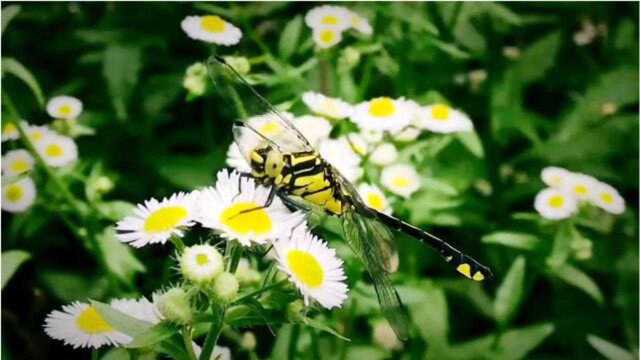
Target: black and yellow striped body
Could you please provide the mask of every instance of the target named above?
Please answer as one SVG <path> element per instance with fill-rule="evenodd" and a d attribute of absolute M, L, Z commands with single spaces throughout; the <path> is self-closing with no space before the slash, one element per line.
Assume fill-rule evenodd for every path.
<path fill-rule="evenodd" d="M 341 215 L 345 208 L 346 197 L 339 184 L 330 166 L 314 151 L 297 152 L 281 154 L 270 146 L 266 146 L 253 151 L 250 156 L 252 172 L 252 176 L 263 184 L 272 185 L 288 194 L 297 196 L 313 204 L 321 207 L 331 215 Z"/>

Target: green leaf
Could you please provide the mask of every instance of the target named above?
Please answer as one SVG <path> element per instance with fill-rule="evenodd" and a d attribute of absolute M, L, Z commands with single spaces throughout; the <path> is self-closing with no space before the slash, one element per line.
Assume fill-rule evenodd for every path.
<path fill-rule="evenodd" d="M 558 267 L 551 269 L 552 273 L 565 282 L 582 290 L 595 300 L 598 304 L 602 304 L 604 301 L 603 295 L 598 286 L 588 275 L 577 268 L 565 263 Z"/>
<path fill-rule="evenodd" d="M 116 221 L 122 220 L 125 217 L 133 213 L 136 206 L 126 201 L 114 200 L 116 201 L 100 202 L 94 204 L 102 216 L 109 220 Z"/>
<path fill-rule="evenodd" d="M 168 322 L 164 321 L 149 328 L 145 331 L 137 335 L 133 339 L 130 343 L 125 346 L 128 348 L 138 348 L 149 347 L 158 343 L 168 338 L 177 333 L 178 333 L 178 329 L 172 324 Z"/>
<path fill-rule="evenodd" d="M 346 359 L 355 359 L 378 360 L 389 359 L 389 354 L 385 351 L 379 348 L 372 346 L 358 345 L 353 346 L 348 346 L 347 350 Z"/>
<path fill-rule="evenodd" d="M 409 312 L 414 323 L 417 327 L 420 334 L 431 346 L 445 348 L 449 329 L 448 311 L 447 302 L 443 290 L 439 287 L 429 282 L 425 282 L 421 287 L 424 291 L 425 301 L 409 306 Z"/>
<path fill-rule="evenodd" d="M 570 254 L 570 245 L 577 231 L 573 225 L 567 221 L 565 221 L 560 223 L 558 230 L 554 238 L 554 242 L 552 250 L 546 261 L 547 265 L 553 268 L 561 266 L 566 262 Z"/>
<path fill-rule="evenodd" d="M 303 20 L 301 15 L 297 15 L 285 25 L 285 26 L 280 37 L 278 47 L 280 56 L 284 60 L 288 59 L 295 51 L 298 45 L 299 40 L 302 32 L 303 26 Z"/>
<path fill-rule="evenodd" d="M 13 58 L 2 58 L 1 66 L 3 74 L 7 73 L 15 76 L 21 80 L 29 87 L 41 108 L 43 107 L 45 102 L 43 93 L 37 81 L 31 72 L 19 62 Z"/>
<path fill-rule="evenodd" d="M 326 332 L 342 340 L 350 342 L 351 340 L 337 332 L 337 331 L 326 324 L 322 321 L 311 318 L 309 318 L 305 317 L 303 320 L 303 324 L 324 332 Z"/>
<path fill-rule="evenodd" d="M 1 288 L 3 289 L 7 283 L 9 281 L 20 266 L 22 264 L 26 261 L 31 258 L 30 254 L 24 251 L 20 250 L 10 250 L 2 253 L 1 258 L 1 267 L 2 271 L 1 276 Z"/>
<path fill-rule="evenodd" d="M 104 297 L 109 288 L 109 283 L 107 277 L 97 277 L 90 274 L 84 274 L 80 272 L 74 272 L 58 271 L 47 269 L 43 269 L 39 274 L 39 279 L 48 290 L 52 294 L 63 302 L 68 303 L 78 300 L 83 301 L 89 298 L 100 298 Z"/>
<path fill-rule="evenodd" d="M 597 336 L 591 334 L 587 336 L 587 340 L 591 346 L 595 348 L 602 356 L 609 360 L 629 360 L 638 359 L 632 353 L 622 348 L 617 345 L 607 341 Z"/>
<path fill-rule="evenodd" d="M 152 324 L 146 321 L 140 320 L 130 316 L 120 311 L 115 309 L 108 305 L 99 301 L 91 300 L 91 304 L 96 310 L 103 317 L 105 321 L 115 329 L 125 334 L 134 338 L 148 331 L 152 326 Z"/>
<path fill-rule="evenodd" d="M 289 345 L 291 341 L 293 330 L 294 325 L 290 324 L 284 324 L 279 329 L 269 358 L 274 360 L 281 359 L 288 359 L 294 357 L 289 357 Z"/>
<path fill-rule="evenodd" d="M 115 232 L 114 228 L 110 226 L 105 229 L 103 233 L 97 236 L 98 243 L 102 250 L 107 266 L 111 271 L 115 275 L 125 283 L 132 284 L 136 273 L 146 271 L 145 267 L 133 254 L 130 247 L 120 242 L 115 236 Z"/>
<path fill-rule="evenodd" d="M 537 80 L 543 76 L 555 63 L 555 57 L 559 50 L 561 42 L 561 32 L 553 32 L 538 40 L 523 51 L 520 57 L 510 70 L 514 73 L 508 76 L 513 76 L 512 80 L 516 80 L 522 88 L 527 84 Z"/>
<path fill-rule="evenodd" d="M 497 232 L 491 233 L 482 237 L 482 242 L 492 244 L 498 244 L 518 249 L 527 250 L 532 250 L 537 247 L 540 242 L 540 239 L 534 235 L 530 234 L 513 232 L 503 231 L 499 231 Z"/>
<path fill-rule="evenodd" d="M 1 13 L 1 31 L 0 33 L 4 33 L 4 32 L 8 25 L 11 20 L 20 12 L 21 8 L 19 5 L 8 5 L 10 6 L 3 7 Z"/>
<path fill-rule="evenodd" d="M 118 45 L 109 45 L 105 50 L 103 62 L 103 67 L 102 72 L 107 82 L 107 85 L 118 119 L 122 120 L 126 119 L 128 103 L 138 79 L 138 74 L 142 65 L 142 54 L 141 49 L 137 47 Z"/>
<path fill-rule="evenodd" d="M 449 55 L 454 59 L 463 60 L 470 58 L 470 55 L 466 52 L 458 47 L 457 45 L 450 43 L 445 42 L 435 38 L 432 38 L 428 41 L 435 47 L 445 53 Z"/>
<path fill-rule="evenodd" d="M 478 135 L 475 131 L 469 131 L 467 132 L 459 132 L 455 134 L 455 137 L 474 155 L 479 158 L 484 158 L 484 152 L 482 144 Z"/>
<path fill-rule="evenodd" d="M 129 360 L 131 359 L 131 355 L 130 355 L 128 350 L 123 348 L 113 348 L 115 349 L 111 349 L 104 354 L 100 359 L 103 360 Z"/>
<path fill-rule="evenodd" d="M 179 155 L 163 157 L 162 160 L 157 162 L 158 170 L 159 174 L 168 181 L 180 188 L 189 190 L 208 185 L 213 182 L 215 172 L 211 169 L 215 166 L 220 166 L 220 160 L 213 154 L 210 156 L 201 156 L 199 157 Z"/>
<path fill-rule="evenodd" d="M 518 307 L 522 299 L 525 273 L 525 258 L 519 255 L 513 263 L 500 286 L 497 290 L 494 305 L 494 313 L 496 321 L 503 326 L 507 324 L 515 314 Z"/>

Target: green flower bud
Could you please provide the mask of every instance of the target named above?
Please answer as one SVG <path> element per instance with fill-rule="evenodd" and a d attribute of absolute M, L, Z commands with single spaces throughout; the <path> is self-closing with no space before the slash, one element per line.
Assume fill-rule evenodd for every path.
<path fill-rule="evenodd" d="M 207 76 L 207 68 L 205 64 L 200 62 L 198 62 L 189 66 L 186 71 L 186 77 L 198 77 L 202 78 Z"/>
<path fill-rule="evenodd" d="M 357 66 L 360 61 L 361 57 L 361 53 L 356 49 L 352 47 L 348 47 L 343 50 L 343 51 L 341 56 L 339 60 L 340 61 L 348 68 L 352 68 L 356 66 Z"/>
<path fill-rule="evenodd" d="M 244 57 L 226 56 L 225 55 L 224 59 L 227 63 L 228 64 L 234 68 L 237 72 L 243 75 L 245 75 L 249 73 L 251 69 L 250 63 L 249 63 L 248 59 Z"/>
<path fill-rule="evenodd" d="M 180 324 L 187 324 L 191 322 L 192 318 L 192 311 L 188 295 L 184 289 L 180 288 L 172 288 L 167 291 L 159 295 L 154 295 L 154 302 L 161 314 L 168 320 Z"/>
<path fill-rule="evenodd" d="M 237 294 L 239 289 L 239 285 L 238 281 L 234 275 L 228 272 L 223 272 L 215 278 L 213 287 L 214 293 L 219 300 L 225 303 L 231 302 L 235 298 Z"/>
<path fill-rule="evenodd" d="M 303 317 L 302 313 L 304 308 L 304 304 L 302 300 L 298 300 L 291 302 L 287 307 L 287 312 L 286 310 L 287 318 L 288 320 L 294 321 L 301 320 Z"/>
<path fill-rule="evenodd" d="M 252 332 L 248 331 L 243 334 L 243 335 L 240 342 L 240 345 L 244 350 L 251 351 L 255 349 L 257 342 L 255 335 Z"/>
<path fill-rule="evenodd" d="M 114 185 L 113 181 L 108 177 L 106 176 L 100 176 L 95 180 L 95 184 L 94 184 L 96 191 L 102 193 L 106 193 L 113 189 Z"/>
<path fill-rule="evenodd" d="M 243 258 L 239 262 L 235 274 L 236 278 L 241 285 L 247 285 L 256 283 L 260 281 L 261 277 L 260 273 L 256 270 L 251 267 L 249 261 Z"/>

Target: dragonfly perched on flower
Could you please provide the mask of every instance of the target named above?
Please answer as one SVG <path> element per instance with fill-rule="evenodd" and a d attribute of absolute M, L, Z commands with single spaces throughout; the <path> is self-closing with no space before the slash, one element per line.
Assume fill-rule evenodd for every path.
<path fill-rule="evenodd" d="M 207 63 L 210 75 L 219 93 L 228 95 L 236 106 L 242 106 L 242 101 L 249 95 L 260 104 L 261 110 L 279 124 L 282 130 L 273 135 L 252 127 L 248 122 L 236 121 L 233 128 L 235 141 L 252 169 L 249 175 L 263 185 L 270 187 L 270 194 L 264 206 L 268 207 L 277 195 L 287 206 L 308 211 L 319 208 L 341 219 L 344 235 L 349 245 L 364 264 L 372 280 L 382 312 L 400 339 L 407 339 L 408 315 L 389 277 L 392 266 L 392 257 L 395 251 L 392 230 L 400 231 L 434 248 L 460 273 L 470 279 L 480 281 L 491 277 L 491 270 L 438 237 L 401 220 L 368 207 L 360 197 L 355 188 L 339 171 L 321 157 L 318 152 L 287 117 L 282 114 L 266 99 L 256 91 L 250 83 L 223 59 L 213 55 Z"/>

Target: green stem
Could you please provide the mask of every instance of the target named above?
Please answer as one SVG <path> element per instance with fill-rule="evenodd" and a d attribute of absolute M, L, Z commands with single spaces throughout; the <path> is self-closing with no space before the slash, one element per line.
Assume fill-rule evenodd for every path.
<path fill-rule="evenodd" d="M 213 301 L 211 306 L 214 317 L 214 319 L 211 324 L 209 331 L 206 336 L 205 341 L 203 345 L 202 351 L 200 355 L 199 360 L 209 360 L 213 351 L 222 328 L 224 318 L 225 314 L 226 308 L 219 308 Z"/>
<path fill-rule="evenodd" d="M 193 343 L 191 333 L 191 328 L 189 327 L 184 327 L 182 331 L 182 336 L 185 348 L 186 351 L 190 359 L 194 360 L 198 359 L 195 354 L 193 347 Z"/>
<path fill-rule="evenodd" d="M 94 360 L 98 360 L 98 350 L 93 350 L 91 353 L 91 359 Z"/>
<path fill-rule="evenodd" d="M 245 108 L 239 95 L 236 90 L 233 86 L 229 85 L 228 90 L 231 95 L 231 97 L 237 113 L 242 120 L 246 119 L 248 116 L 248 114 Z"/>
<path fill-rule="evenodd" d="M 245 295 L 237 299 L 231 303 L 231 305 L 235 305 L 240 303 L 249 298 L 253 297 L 273 288 L 278 287 L 288 281 L 289 280 L 285 279 L 280 281 L 266 286 L 262 288 Z"/>
<path fill-rule="evenodd" d="M 229 246 L 227 250 L 228 252 L 227 256 L 229 257 L 228 264 L 228 271 L 232 274 L 236 272 L 239 261 L 243 251 L 242 245 L 238 244 L 236 241 L 228 242 Z"/>
<path fill-rule="evenodd" d="M 300 331 L 300 327 L 298 324 L 294 324 L 291 331 L 291 335 L 287 353 L 288 357 L 288 359 L 295 359 L 296 357 L 296 350 Z"/>
<path fill-rule="evenodd" d="M 171 236 L 169 239 L 170 241 L 176 248 L 180 253 L 184 251 L 185 245 L 181 238 L 175 236 Z"/>

